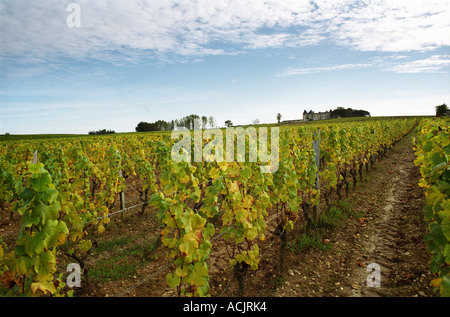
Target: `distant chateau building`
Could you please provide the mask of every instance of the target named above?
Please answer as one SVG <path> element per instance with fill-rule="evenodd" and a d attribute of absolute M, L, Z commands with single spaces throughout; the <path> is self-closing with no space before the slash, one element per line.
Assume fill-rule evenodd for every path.
<path fill-rule="evenodd" d="M 303 121 L 311 121 L 324 120 L 331 119 L 331 111 L 321 112 L 316 113 L 311 110 L 308 112 L 305 110 L 303 113 Z"/>

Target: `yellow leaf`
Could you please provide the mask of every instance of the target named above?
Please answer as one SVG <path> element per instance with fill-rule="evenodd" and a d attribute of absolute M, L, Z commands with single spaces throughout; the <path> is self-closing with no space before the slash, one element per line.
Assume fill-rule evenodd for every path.
<path fill-rule="evenodd" d="M 98 227 L 98 231 L 99 233 L 103 233 L 105 230 L 105 226 L 104 228 L 103 224 L 100 224 Z"/>
<path fill-rule="evenodd" d="M 239 191 L 239 187 L 237 183 L 236 182 L 232 182 L 229 186 L 228 188 L 229 188 L 230 193 L 234 193 Z"/>
<path fill-rule="evenodd" d="M 209 172 L 209 177 L 213 178 L 214 179 L 218 178 L 220 176 L 220 172 L 217 168 L 213 167 Z"/>
<path fill-rule="evenodd" d="M 423 178 L 419 181 L 418 185 L 423 188 L 430 188 L 429 184 L 427 184 L 425 180 Z"/>
<path fill-rule="evenodd" d="M 185 174 L 184 176 L 180 178 L 180 182 L 184 184 L 188 183 L 190 180 L 190 179 L 189 175 Z"/>
<path fill-rule="evenodd" d="M 49 282 L 44 282 L 42 283 L 32 283 L 31 286 L 32 291 L 35 293 L 39 290 L 43 292 L 45 295 L 48 291 L 48 293 L 52 294 L 56 292 L 56 289 L 53 283 Z"/>
<path fill-rule="evenodd" d="M 440 287 L 441 283 L 443 279 L 441 278 L 435 278 L 437 279 L 433 279 L 430 284 L 431 286 L 436 287 Z"/>
<path fill-rule="evenodd" d="M 196 242 L 197 244 L 197 237 L 194 232 L 190 232 L 188 233 L 183 236 L 183 240 L 185 240 L 187 242 Z"/>
<path fill-rule="evenodd" d="M 199 183 L 199 182 L 198 178 L 197 178 L 193 176 L 191 178 L 192 184 L 195 188 Z"/>
<path fill-rule="evenodd" d="M 170 233 L 171 229 L 167 227 L 163 228 L 165 229 L 162 229 L 160 233 L 162 237 L 164 237 L 168 234 Z"/>
<path fill-rule="evenodd" d="M 248 195 L 243 199 L 243 207 L 247 209 L 251 209 L 250 208 L 253 204 L 254 198 L 252 196 Z"/>
<path fill-rule="evenodd" d="M 188 275 L 188 269 L 185 267 L 181 268 L 183 267 L 177 267 L 176 271 L 175 269 L 175 274 L 181 277 L 184 277 Z"/>
<path fill-rule="evenodd" d="M 185 194 L 187 193 L 181 193 L 183 194 L 179 197 L 179 201 L 184 201 L 189 197 Z"/>

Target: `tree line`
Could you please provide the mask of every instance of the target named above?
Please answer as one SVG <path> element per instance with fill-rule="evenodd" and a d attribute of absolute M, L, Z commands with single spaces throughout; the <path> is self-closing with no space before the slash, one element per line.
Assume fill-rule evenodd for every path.
<path fill-rule="evenodd" d="M 171 121 L 158 120 L 154 122 L 141 122 L 135 127 L 136 132 L 163 131 L 170 131 L 179 128 L 185 128 L 190 129 L 199 128 L 203 129 L 210 128 L 218 128 L 215 118 L 212 116 L 200 116 L 195 114 L 191 114 L 180 119 L 170 120 Z M 350 108 L 338 107 L 334 110 L 330 110 L 330 116 L 332 119 L 337 118 L 359 117 L 370 116 L 370 112 L 363 110 L 357 110 Z M 446 103 L 435 107 L 436 111 L 436 116 L 445 116 L 449 109 Z M 102 129 L 104 130 L 90 131 L 89 135 L 114 134 L 115 130 L 110 130 Z M 228 127 L 233 126 L 232 120 L 225 120 L 225 126 Z M 280 123 L 282 117 L 281 113 L 277 113 L 277 122 Z M 259 124 L 259 119 L 255 119 L 252 123 L 256 125 Z M 9 136 L 9 133 L 4 134 Z"/>
<path fill-rule="evenodd" d="M 185 128 L 190 129 L 199 128 L 203 129 L 210 128 L 216 128 L 217 126 L 215 118 L 211 116 L 199 116 L 195 114 L 191 114 L 180 119 L 170 120 L 171 121 L 158 120 L 154 122 L 141 122 L 135 127 L 136 132 L 162 131 L 167 131 L 174 130 L 177 128 Z"/>
<path fill-rule="evenodd" d="M 361 117 L 370 116 L 370 112 L 363 110 L 356 110 L 351 108 L 337 107 L 336 109 L 331 111 L 331 115 L 330 113 L 331 118 L 337 118 L 342 117 L 340 118 L 357 117 Z"/>
<path fill-rule="evenodd" d="M 97 135 L 110 134 L 114 134 L 115 132 L 114 130 L 110 130 L 102 129 L 103 130 L 93 131 L 89 131 L 88 135 Z"/>

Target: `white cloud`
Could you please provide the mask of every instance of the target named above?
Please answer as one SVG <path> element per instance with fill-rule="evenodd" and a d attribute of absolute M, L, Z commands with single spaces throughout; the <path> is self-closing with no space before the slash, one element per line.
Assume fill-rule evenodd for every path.
<path fill-rule="evenodd" d="M 255 0 L 139 0 L 92 1 L 78 0 L 81 8 L 81 28 L 69 28 L 66 24 L 68 1 L 55 0 L 37 1 L 16 0 L 0 3 L 0 37 L 3 42 L 0 49 L 0 60 L 22 57 L 29 62 L 66 57 L 80 59 L 89 57 L 109 61 L 134 61 L 142 58 L 168 55 L 197 56 L 238 53 L 243 50 L 274 47 L 316 45 L 324 41 L 330 41 L 358 50 L 404 52 L 414 50 L 427 50 L 450 45 L 450 2 L 439 0 L 351 1 L 307 0 L 271 1 Z"/>
<path fill-rule="evenodd" d="M 398 0 L 393 1 L 375 0 L 366 5 L 345 12 L 333 21 L 329 29 L 335 32 L 335 38 L 337 42 L 362 51 L 378 51 L 391 52 L 424 51 L 450 45 L 450 2 L 446 1 Z"/>
<path fill-rule="evenodd" d="M 276 76 L 281 77 L 285 77 L 289 76 L 302 75 L 318 73 L 324 72 L 335 71 L 365 68 L 372 67 L 373 65 L 369 63 L 361 64 L 344 64 L 328 66 L 317 67 L 295 68 L 290 68 L 281 73 Z"/>
<path fill-rule="evenodd" d="M 387 70 L 398 73 L 449 73 L 450 67 L 450 55 L 434 55 L 430 57 L 425 59 L 424 59 L 407 62 L 391 66 L 387 68 Z"/>

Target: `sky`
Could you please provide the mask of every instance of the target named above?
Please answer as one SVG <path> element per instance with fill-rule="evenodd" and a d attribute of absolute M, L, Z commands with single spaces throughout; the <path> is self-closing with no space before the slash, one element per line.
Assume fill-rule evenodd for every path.
<path fill-rule="evenodd" d="M 138 123 L 177 119 L 188 115 L 213 116 L 221 128 L 228 119 L 236 125 L 249 124 L 257 120 L 261 123 L 274 123 L 279 112 L 284 120 L 302 119 L 303 110 L 324 111 L 340 107 L 368 110 L 372 116 L 434 115 L 436 105 L 450 104 L 450 0 L 231 0 L 82 0 L 74 1 L 52 0 L 0 0 L 0 134 L 82 134 L 103 129 L 119 132 L 133 132 Z"/>

